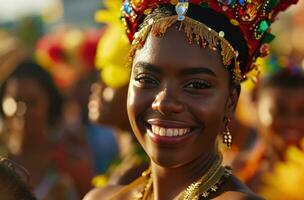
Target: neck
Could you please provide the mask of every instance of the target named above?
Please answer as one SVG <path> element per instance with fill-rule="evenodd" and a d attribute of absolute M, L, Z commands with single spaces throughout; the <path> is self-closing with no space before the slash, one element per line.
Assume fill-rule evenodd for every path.
<path fill-rule="evenodd" d="M 217 156 L 218 156 L 216 151 L 212 151 L 201 156 L 195 160 L 190 163 L 177 167 L 171 168 L 163 167 L 158 165 L 152 161 L 151 165 L 152 171 L 153 184 L 153 188 L 154 196 L 155 200 L 162 200 L 173 199 L 177 196 L 183 191 L 192 183 L 196 181 L 205 174 L 206 174 L 214 162 Z"/>

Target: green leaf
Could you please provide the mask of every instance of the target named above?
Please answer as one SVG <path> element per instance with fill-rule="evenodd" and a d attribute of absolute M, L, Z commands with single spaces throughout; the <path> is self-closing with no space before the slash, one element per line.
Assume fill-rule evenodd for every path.
<path fill-rule="evenodd" d="M 274 35 L 268 32 L 266 32 L 263 38 L 262 43 L 269 43 L 276 37 Z"/>

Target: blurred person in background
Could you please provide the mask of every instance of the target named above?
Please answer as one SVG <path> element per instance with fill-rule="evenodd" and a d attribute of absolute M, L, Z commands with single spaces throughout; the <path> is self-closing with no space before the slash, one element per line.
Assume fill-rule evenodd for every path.
<path fill-rule="evenodd" d="M 90 93 L 90 87 L 93 81 L 96 80 L 96 72 L 94 66 L 94 60 L 98 41 L 103 34 L 103 30 L 90 29 L 81 29 L 74 27 L 59 27 L 43 37 L 37 43 L 37 47 L 35 53 L 37 61 L 47 70 L 51 73 L 57 86 L 60 90 L 64 97 L 61 128 L 64 147 L 62 150 L 68 155 L 67 163 L 67 169 L 75 180 L 77 188 L 79 188 L 82 197 L 91 187 L 91 180 L 94 175 L 105 171 L 108 163 L 112 161 L 116 155 L 117 151 L 115 149 L 107 148 L 110 143 L 115 143 L 115 139 L 111 130 L 98 127 L 92 124 L 88 119 L 88 101 Z M 98 146 L 101 143 L 102 147 Z"/>
<path fill-rule="evenodd" d="M 77 199 L 77 193 L 72 178 L 64 172 L 63 165 L 56 155 L 60 148 L 58 127 L 60 120 L 62 98 L 55 86 L 50 75 L 36 63 L 30 60 L 24 60 L 15 66 L 9 66 L 13 68 L 10 74 L 5 80 L 1 86 L 0 98 L 1 106 L 1 114 L 4 120 L 4 132 L 2 135 L 5 139 L 7 151 L 7 156 L 11 159 L 21 164 L 28 169 L 31 174 L 34 194 L 40 200 L 47 200 L 52 199 L 61 200 L 70 199 L 72 200 Z"/>
<path fill-rule="evenodd" d="M 99 43 L 96 56 L 96 63 L 97 67 L 101 72 L 101 81 L 95 83 L 92 87 L 92 92 L 89 104 L 89 115 L 92 120 L 97 122 L 102 125 L 114 128 L 116 138 L 117 146 L 119 153 L 116 160 L 114 160 L 105 174 L 96 177 L 93 181 L 95 186 L 102 186 L 107 183 L 112 184 L 128 184 L 138 177 L 148 166 L 148 160 L 146 155 L 134 137 L 128 118 L 126 105 L 128 88 L 128 83 L 130 75 L 130 70 L 127 66 L 128 56 L 130 45 L 128 40 L 124 33 L 125 30 L 119 18 L 121 1 L 117 0 L 113 1 L 108 0 L 104 2 L 107 9 L 96 13 L 96 20 L 107 24 L 106 30 Z"/>
<path fill-rule="evenodd" d="M 30 176 L 26 169 L 11 160 L 8 159 L 0 156 L 0 199 L 5 200 L 36 200 L 36 199 L 30 190 Z"/>
<path fill-rule="evenodd" d="M 301 142 L 304 136 L 304 72 L 303 67 L 299 64 L 294 62 L 294 59 L 283 57 L 278 58 L 273 56 L 264 62 L 264 63 L 269 70 L 266 75 L 262 76 L 253 92 L 253 101 L 255 106 L 257 118 L 257 127 L 258 137 L 253 147 L 246 152 L 241 153 L 235 162 L 235 166 L 237 173 L 241 179 L 245 180 L 252 189 L 258 192 L 264 187 L 264 175 L 268 172 L 272 172 L 275 168 L 276 163 L 281 162 L 285 162 L 288 147 L 294 146 L 301 149 Z"/>

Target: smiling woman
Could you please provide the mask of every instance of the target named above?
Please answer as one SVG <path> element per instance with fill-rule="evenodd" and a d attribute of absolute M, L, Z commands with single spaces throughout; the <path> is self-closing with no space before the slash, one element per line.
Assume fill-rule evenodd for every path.
<path fill-rule="evenodd" d="M 131 124 L 138 139 L 148 154 L 154 162 L 161 166 L 165 166 L 174 168 L 182 165 L 186 165 L 199 158 L 205 157 L 210 154 L 215 154 L 217 133 L 221 132 L 222 124 L 224 118 L 232 114 L 239 94 L 239 87 L 229 87 L 229 73 L 225 70 L 218 52 L 205 48 L 201 48 L 197 45 L 189 45 L 185 37 L 183 32 L 176 31 L 174 27 L 170 27 L 165 36 L 160 38 L 151 35 L 147 38 L 146 43 L 144 48 L 138 50 L 135 56 L 132 75 L 129 88 L 128 111 Z M 204 159 L 207 163 L 202 165 L 210 162 Z"/>
<path fill-rule="evenodd" d="M 218 149 L 218 135 L 223 132 L 223 141 L 229 148 L 233 140 L 228 127 L 229 118 L 233 115 L 240 92 L 240 81 L 246 77 L 246 73 L 254 68 L 252 64 L 256 58 L 265 53 L 265 42 L 269 42 L 272 36 L 269 32 L 269 26 L 278 12 L 283 10 L 296 1 L 249 1 L 195 0 L 185 1 L 153 0 L 131 1 L 125 0 L 123 7 L 123 15 L 127 29 L 127 33 L 132 44 L 130 55 L 132 66 L 127 105 L 130 122 L 136 137 L 151 159 L 151 166 L 142 176 L 127 186 L 114 186 L 92 191 L 85 199 L 148 199 L 167 200 L 176 199 L 180 200 L 207 199 L 260 199 L 236 178 L 232 175 L 229 167 L 222 166 L 222 155 Z"/>

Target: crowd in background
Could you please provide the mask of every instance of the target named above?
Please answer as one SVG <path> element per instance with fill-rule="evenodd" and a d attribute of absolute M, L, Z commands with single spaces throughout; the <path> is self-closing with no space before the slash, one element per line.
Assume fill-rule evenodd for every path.
<path fill-rule="evenodd" d="M 128 184 L 148 168 L 149 160 L 134 137 L 127 117 L 126 102 L 130 70 L 125 66 L 128 59 L 129 43 L 124 33 L 124 29 L 119 19 L 120 1 L 102 0 L 103 10 L 96 12 L 95 20 L 101 24 L 85 28 L 67 24 L 53 25 L 52 29 L 45 31 L 34 39 L 30 46 L 24 40 L 36 21 L 29 21 L 23 38 L 18 34 L 5 26 L 0 27 L 0 199 L 76 200 L 82 199 L 87 192 L 94 187 L 101 187 L 108 183 L 115 184 Z M 300 37 L 304 32 L 303 2 L 296 8 L 286 15 L 273 31 L 277 31 L 278 37 L 271 49 L 272 54 L 266 58 L 256 61 L 257 69 L 242 85 L 241 99 L 235 116 L 229 124 L 234 139 L 232 149 L 223 148 L 225 163 L 231 165 L 237 175 L 253 190 L 267 199 L 303 200 L 304 160 L 304 45 Z"/>

